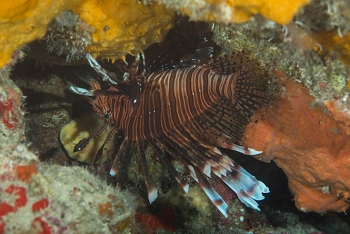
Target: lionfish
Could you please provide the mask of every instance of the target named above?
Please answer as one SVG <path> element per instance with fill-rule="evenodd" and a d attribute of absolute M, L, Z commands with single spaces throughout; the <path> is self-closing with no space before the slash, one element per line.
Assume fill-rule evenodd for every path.
<path fill-rule="evenodd" d="M 240 201 L 249 207 L 260 210 L 256 201 L 264 199 L 263 193 L 268 193 L 269 189 L 265 184 L 258 180 L 224 153 L 221 149 L 228 149 L 237 151 L 247 155 L 255 155 L 261 152 L 238 145 L 244 130 L 255 110 L 267 104 L 267 100 L 261 78 L 254 63 L 242 52 L 227 54 L 221 57 L 202 59 L 205 55 L 210 54 L 211 48 L 201 48 L 187 58 L 179 59 L 180 63 L 176 66 L 173 60 L 170 65 L 161 63 L 161 58 L 140 71 L 139 67 L 141 63 L 137 60 L 128 65 L 121 60 L 117 62 L 119 68 L 124 74 L 124 81 L 118 82 L 110 78 L 110 73 L 101 67 L 91 55 L 87 54 L 87 59 L 94 70 L 109 83 L 110 88 L 105 90 L 96 82 L 92 82 L 92 90 L 71 86 L 71 90 L 80 95 L 84 95 L 92 106 L 93 112 L 105 122 L 92 132 L 90 137 L 82 139 L 74 148 L 74 152 L 84 149 L 91 139 L 106 129 L 109 124 L 112 128 L 93 161 L 96 163 L 100 157 L 104 147 L 111 137 L 118 130 L 124 130 L 125 138 L 117 153 L 110 172 L 112 176 L 118 174 L 124 158 L 128 156 L 132 145 L 137 145 L 139 160 L 147 189 L 150 204 L 158 197 L 158 191 L 149 174 L 145 154 L 145 146 L 146 142 L 151 146 L 160 160 L 168 169 L 186 193 L 189 191 L 189 183 L 174 166 L 174 162 L 179 163 L 184 171 L 192 177 L 204 191 L 209 198 L 225 217 L 229 217 L 226 212 L 227 204 L 211 185 L 207 179 L 212 176 L 212 172 L 218 177 L 237 194 Z M 185 61 L 195 61 L 187 67 Z"/>

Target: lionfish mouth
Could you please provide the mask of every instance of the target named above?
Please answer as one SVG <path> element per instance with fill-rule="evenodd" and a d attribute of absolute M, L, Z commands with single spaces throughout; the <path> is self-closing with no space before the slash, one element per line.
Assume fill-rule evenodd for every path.
<path fill-rule="evenodd" d="M 263 193 L 269 193 L 268 187 L 262 182 L 258 180 L 219 149 L 229 149 L 248 155 L 256 155 L 262 152 L 236 144 L 241 140 L 245 127 L 256 110 L 269 102 L 265 94 L 265 87 L 254 62 L 249 59 L 242 51 L 215 58 L 211 58 L 212 48 L 208 47 L 194 50 L 190 57 L 185 58 L 178 55 L 176 45 L 171 53 L 172 58 L 178 58 L 179 65 L 175 64 L 173 60 L 166 62 L 163 58 L 163 64 L 152 63 L 139 74 L 137 61 L 128 67 L 122 61 L 118 61 L 118 66 L 124 73 L 128 74 L 125 81 L 115 82 L 89 53 L 86 58 L 94 69 L 111 87 L 104 91 L 96 82 L 92 83 L 92 90 L 71 86 L 71 90 L 80 95 L 89 96 L 88 100 L 93 107 L 93 111 L 107 120 L 93 132 L 89 138 L 83 139 L 75 146 L 74 151 L 79 151 L 85 148 L 89 140 L 105 130 L 109 123 L 112 127 L 105 141 L 96 155 L 94 162 L 98 161 L 105 145 L 117 130 L 123 130 L 126 136 L 117 153 L 110 174 L 113 176 L 117 175 L 133 144 L 137 146 L 140 163 L 148 192 L 148 199 L 151 204 L 158 197 L 158 191 L 149 174 L 144 146 L 146 142 L 151 146 L 162 163 L 166 166 L 185 192 L 189 192 L 189 183 L 173 165 L 175 161 L 182 165 L 183 170 L 195 180 L 213 203 L 225 217 L 228 217 L 226 210 L 228 206 L 221 196 L 217 193 L 210 183 L 210 179 L 213 174 L 218 177 L 232 190 L 236 193 L 241 202 L 254 209 L 260 210 L 257 201 L 264 199 Z"/>

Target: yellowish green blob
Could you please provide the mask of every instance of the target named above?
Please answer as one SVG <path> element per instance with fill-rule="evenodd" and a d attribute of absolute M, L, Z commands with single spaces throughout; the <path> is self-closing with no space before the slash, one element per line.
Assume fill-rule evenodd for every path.
<path fill-rule="evenodd" d="M 73 153 L 73 149 L 78 142 L 84 138 L 88 138 L 91 134 L 99 125 L 103 123 L 102 120 L 95 118 L 97 117 L 90 116 L 88 117 L 83 117 L 77 118 L 73 120 L 69 123 L 62 127 L 60 134 L 60 141 L 66 150 L 69 156 L 70 157 L 81 162 L 92 164 L 97 153 L 99 149 L 102 145 L 105 140 L 110 129 L 109 125 L 101 134 L 96 137 L 91 139 L 86 147 L 80 151 Z M 97 165 L 103 163 L 113 154 L 114 150 L 114 135 L 110 140 L 105 146 L 101 158 L 97 161 Z"/>

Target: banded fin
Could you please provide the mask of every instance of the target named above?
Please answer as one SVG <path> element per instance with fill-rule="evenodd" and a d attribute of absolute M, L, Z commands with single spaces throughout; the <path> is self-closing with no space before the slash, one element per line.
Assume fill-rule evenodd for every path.
<path fill-rule="evenodd" d="M 258 180 L 252 175 L 242 167 L 239 164 L 235 163 L 233 167 L 237 171 L 247 176 L 252 181 L 257 185 L 258 185 L 261 190 L 262 193 L 268 193 L 270 192 L 268 187 L 262 182 Z"/>
<path fill-rule="evenodd" d="M 101 86 L 99 85 L 100 84 L 95 81 L 92 81 L 91 84 L 91 88 L 94 90 L 101 90 Z"/>
<path fill-rule="evenodd" d="M 113 127 L 108 134 L 105 140 L 98 151 L 93 162 L 93 164 L 96 164 L 97 162 L 101 157 L 102 156 L 105 145 L 106 145 L 115 133 L 117 131 L 117 127 L 113 126 Z"/>
<path fill-rule="evenodd" d="M 131 140 L 127 138 L 125 138 L 120 147 L 114 160 L 112 167 L 110 171 L 110 175 L 113 176 L 117 175 L 119 172 L 120 167 L 122 166 L 124 161 L 124 157 L 129 153 L 131 144 Z"/>
<path fill-rule="evenodd" d="M 114 89 L 104 90 L 89 90 L 82 88 L 74 86 L 70 86 L 70 90 L 76 93 L 77 94 L 87 96 L 114 96 L 124 94 L 123 92 L 120 92 Z"/>
<path fill-rule="evenodd" d="M 241 71 L 242 68 L 249 66 L 253 67 L 253 64 L 251 60 L 247 57 L 243 51 L 239 51 L 237 52 L 228 54 L 205 61 L 205 62 L 201 67 L 209 69 L 215 74 L 228 75 Z"/>
<path fill-rule="evenodd" d="M 111 84 L 117 85 L 116 84 L 118 83 L 110 78 L 111 77 L 116 77 L 110 72 L 109 72 L 100 66 L 98 62 L 95 60 L 91 54 L 87 53 L 86 55 L 86 59 L 87 59 L 90 65 L 95 71 L 97 73 L 102 77 L 103 81 L 105 81 Z"/>
<path fill-rule="evenodd" d="M 222 177 L 221 179 L 236 193 L 240 201 L 244 204 L 249 207 L 257 210 L 260 211 L 260 207 L 259 209 L 258 204 L 255 200 L 261 200 L 265 197 L 262 196 L 262 198 L 259 196 L 254 196 L 258 198 L 258 199 L 249 196 L 245 191 L 240 188 L 240 183 L 239 185 L 238 181 L 231 179 L 233 178 L 227 177 Z M 261 195 L 259 194 L 252 194 L 255 195 Z"/>
<path fill-rule="evenodd" d="M 249 122 L 255 111 L 263 106 L 268 104 L 270 100 L 266 96 L 265 92 L 266 86 L 262 78 L 245 74 L 241 74 L 237 80 L 235 86 L 235 90 L 234 95 L 231 100 L 236 108 Z"/>
<path fill-rule="evenodd" d="M 234 106 L 230 100 L 225 98 L 220 98 L 208 109 L 196 118 L 190 121 L 196 127 L 192 127 L 190 131 L 194 130 L 199 133 L 196 138 L 204 138 L 214 145 L 222 148 L 233 149 L 234 147 L 234 142 L 242 138 L 243 133 L 246 125 L 248 124 L 248 120 L 242 114 L 239 110 L 235 109 Z"/>
<path fill-rule="evenodd" d="M 264 76 L 258 68 L 257 64 L 244 54 L 243 50 L 238 52 L 227 54 L 223 56 L 211 59 L 201 66 L 202 68 L 209 69 L 213 74 L 222 75 L 222 79 L 228 79 L 232 81 L 232 88 L 233 92 L 228 92 L 225 97 L 227 99 L 231 101 L 231 105 L 228 103 L 228 108 L 239 112 L 239 118 L 245 118 L 248 122 L 255 111 L 255 110 L 270 102 L 266 94 L 266 83 Z M 224 103 L 219 103 L 217 104 L 221 105 Z M 220 109 L 220 106 L 216 107 Z"/>
<path fill-rule="evenodd" d="M 186 48 L 179 48 L 179 45 L 174 45 L 171 51 L 167 51 L 166 53 L 159 55 L 147 66 L 146 71 L 151 73 L 152 72 L 163 71 L 177 69 L 187 68 L 199 64 L 200 61 L 212 56 L 213 52 L 213 47 L 208 47 L 200 48 L 195 50 Z M 203 44 L 208 41 L 204 38 L 198 43 Z"/>
<path fill-rule="evenodd" d="M 196 180 L 197 178 L 198 183 L 203 190 L 211 201 L 226 218 L 228 217 L 226 210 L 228 206 L 227 204 L 222 198 L 215 190 L 210 184 L 207 180 L 197 169 L 193 169 Z"/>
<path fill-rule="evenodd" d="M 147 188 L 149 203 L 152 204 L 154 200 L 158 197 L 158 190 L 155 185 L 150 178 L 147 165 L 146 159 L 144 151 L 144 142 L 141 140 L 140 140 L 136 142 L 138 149 L 139 156 L 143 174 L 145 181 L 146 186 Z"/>
<path fill-rule="evenodd" d="M 183 167 L 200 186 L 207 195 L 208 197 L 226 218 L 228 213 L 226 211 L 227 205 L 222 198 L 208 182 L 207 177 L 211 178 L 211 172 L 213 172 L 214 176 L 217 176 L 235 192 L 236 192 L 240 200 L 249 207 L 259 210 L 258 204 L 256 201 L 264 199 L 263 193 L 269 192 L 268 188 L 263 183 L 259 181 L 217 148 L 212 146 L 203 147 L 199 142 L 196 136 L 185 131 L 181 132 L 173 130 L 171 134 L 172 138 L 155 138 L 156 142 L 177 161 L 183 165 Z M 171 164 L 165 163 L 169 170 L 173 170 Z M 162 153 L 159 148 L 156 151 L 157 155 Z M 187 129 L 187 130 L 192 132 L 191 129 Z M 187 127 L 191 127 L 191 125 L 187 125 Z"/>
<path fill-rule="evenodd" d="M 181 138 L 176 131 L 173 131 L 174 136 L 178 136 L 180 137 L 175 137 L 171 139 L 167 138 L 163 138 L 158 140 L 158 141 L 169 154 L 175 159 L 183 165 L 186 169 L 190 163 L 192 165 L 200 170 L 209 177 L 211 176 L 210 173 L 211 172 L 210 165 L 204 155 L 203 147 L 200 148 L 199 145 L 192 143 L 188 144 L 190 145 L 181 144 Z M 188 152 L 192 152 L 192 155 L 188 154 Z M 180 144 L 183 147 L 179 147 Z"/>
<path fill-rule="evenodd" d="M 235 164 L 232 166 L 230 171 L 224 171 L 228 173 L 223 173 L 220 171 L 220 167 L 214 166 L 212 167 L 213 173 L 217 176 L 228 186 L 236 193 L 240 201 L 249 207 L 260 211 L 257 201 L 264 199 L 263 193 L 267 193 L 270 191 L 263 182 L 256 180 L 256 178 L 249 173 L 240 166 L 231 160 Z"/>
<path fill-rule="evenodd" d="M 149 141 L 149 142 L 151 146 L 158 156 L 161 161 L 168 169 L 175 178 L 185 192 L 187 193 L 189 189 L 189 185 L 181 176 L 176 170 L 171 163 L 166 157 L 161 149 L 155 144 L 151 141 Z"/>
<path fill-rule="evenodd" d="M 232 140 L 234 140 L 233 138 L 227 135 L 215 127 L 211 126 L 209 125 L 211 124 L 205 123 L 201 124 L 196 121 L 190 121 L 187 126 L 198 130 L 199 134 L 203 135 L 206 139 L 207 140 L 214 145 L 217 146 L 224 148 L 229 148 L 233 145 Z"/>
<path fill-rule="evenodd" d="M 91 92 L 93 91 L 82 88 L 74 86 L 70 86 L 70 88 L 69 86 L 70 90 L 77 94 L 87 96 L 94 96 L 90 94 L 92 93 Z"/>
<path fill-rule="evenodd" d="M 233 144 L 233 147 L 231 149 L 238 152 L 242 153 L 246 155 L 256 155 L 262 153 L 262 151 L 258 151 L 254 149 L 245 147 L 235 144 Z"/>

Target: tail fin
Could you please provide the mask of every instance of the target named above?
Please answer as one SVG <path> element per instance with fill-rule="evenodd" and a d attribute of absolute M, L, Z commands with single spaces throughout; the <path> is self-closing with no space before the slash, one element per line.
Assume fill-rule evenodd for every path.
<path fill-rule="evenodd" d="M 253 75 L 255 66 L 255 64 L 252 60 L 248 58 L 244 51 L 239 51 L 237 52 L 228 54 L 218 57 L 207 60 L 202 62 L 202 67 L 205 68 L 209 69 L 213 72 L 217 74 L 226 75 L 228 75 L 239 72 L 239 73 L 246 72 L 250 73 L 250 75 Z"/>

